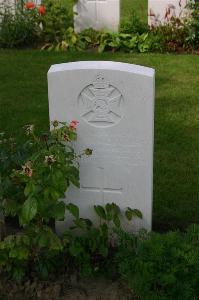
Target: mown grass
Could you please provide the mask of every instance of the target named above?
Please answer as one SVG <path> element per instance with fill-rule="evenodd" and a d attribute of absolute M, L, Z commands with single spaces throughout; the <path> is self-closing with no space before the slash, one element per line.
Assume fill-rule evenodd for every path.
<path fill-rule="evenodd" d="M 147 16 L 148 4 L 148 0 L 121 0 L 121 19 L 127 18 L 131 17 L 133 11 L 135 12 L 138 17 L 139 17 L 142 22 L 147 23 Z"/>
<path fill-rule="evenodd" d="M 20 129 L 24 124 L 33 123 L 41 130 L 47 130 L 49 125 L 48 114 L 48 104 L 46 75 L 51 64 L 80 60 L 111 60 L 139 64 L 155 68 L 156 72 L 156 94 L 155 117 L 155 143 L 154 166 L 154 229 L 182 228 L 193 222 L 199 223 L 199 107 L 199 56 L 187 55 L 140 54 L 110 53 L 63 53 L 32 51 L 15 51 L 1 50 L 0 56 L 0 131 L 7 131 L 11 134 L 20 137 Z"/>

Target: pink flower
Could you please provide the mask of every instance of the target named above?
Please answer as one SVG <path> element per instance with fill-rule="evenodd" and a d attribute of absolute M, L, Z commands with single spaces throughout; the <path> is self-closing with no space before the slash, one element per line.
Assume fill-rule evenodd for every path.
<path fill-rule="evenodd" d="M 76 120 L 72 120 L 70 123 L 70 129 L 75 130 L 76 130 L 77 126 L 79 122 Z"/>

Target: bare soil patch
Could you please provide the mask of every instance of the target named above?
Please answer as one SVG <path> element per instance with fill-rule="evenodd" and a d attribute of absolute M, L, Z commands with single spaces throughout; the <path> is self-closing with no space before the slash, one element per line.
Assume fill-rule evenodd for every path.
<path fill-rule="evenodd" d="M 102 278 L 83 279 L 74 282 L 70 281 L 66 278 L 62 277 L 56 281 L 38 281 L 36 280 L 32 282 L 28 281 L 21 285 L 15 283 L 11 281 L 6 281 L 2 279 L 0 282 L 0 300 L 65 300 L 140 300 L 136 298 L 123 282 L 119 281 L 114 281 Z"/>

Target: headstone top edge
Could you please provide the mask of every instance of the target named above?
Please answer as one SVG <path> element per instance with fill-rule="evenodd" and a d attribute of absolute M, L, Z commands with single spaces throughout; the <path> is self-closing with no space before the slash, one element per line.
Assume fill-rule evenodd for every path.
<path fill-rule="evenodd" d="M 77 62 L 73 62 L 57 64 L 51 65 L 51 66 L 48 72 L 48 76 L 53 73 L 60 72 L 68 71 L 81 70 L 104 70 L 119 71 L 128 72 L 134 74 L 138 74 L 150 77 L 154 77 L 156 71 L 152 68 L 141 66 L 139 65 L 120 62 L 110 61 L 79 61 Z"/>

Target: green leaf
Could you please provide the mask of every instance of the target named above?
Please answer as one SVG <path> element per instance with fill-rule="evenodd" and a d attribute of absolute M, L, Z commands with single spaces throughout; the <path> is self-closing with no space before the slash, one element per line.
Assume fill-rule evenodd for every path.
<path fill-rule="evenodd" d="M 71 181 L 71 183 L 77 187 L 80 187 L 79 178 L 79 171 L 76 167 L 72 166 L 68 166 L 66 169 L 65 173 L 67 178 Z"/>
<path fill-rule="evenodd" d="M 118 216 L 119 215 L 115 215 L 113 219 L 113 222 L 116 227 L 120 227 L 120 220 Z"/>
<path fill-rule="evenodd" d="M 118 217 L 120 213 L 120 208 L 114 203 L 107 203 L 105 206 L 105 207 L 107 214 L 107 220 L 112 221 L 110 220 L 114 221 L 114 218 Z"/>
<path fill-rule="evenodd" d="M 36 192 L 36 188 L 35 184 L 31 181 L 29 181 L 26 186 L 24 190 L 24 194 L 26 197 L 30 197 L 30 195 L 35 193 Z"/>
<path fill-rule="evenodd" d="M 132 219 L 132 215 L 131 211 L 127 210 L 126 209 L 125 214 L 126 218 L 130 221 Z"/>
<path fill-rule="evenodd" d="M 94 209 L 98 216 L 101 218 L 105 220 L 107 220 L 107 218 L 105 210 L 102 206 L 98 205 L 96 205 L 98 206 L 94 205 Z"/>
<path fill-rule="evenodd" d="M 9 253 L 9 257 L 11 258 L 15 258 L 19 260 L 26 260 L 28 257 L 29 253 L 27 249 L 28 248 L 24 248 L 22 247 L 18 248 L 14 247 L 16 248 L 11 249 Z"/>
<path fill-rule="evenodd" d="M 131 221 L 133 217 L 136 217 L 142 219 L 142 214 L 140 210 L 136 209 L 132 209 L 128 207 L 125 213 L 126 218 L 130 221 L 130 219 Z"/>
<path fill-rule="evenodd" d="M 106 45 L 104 44 L 100 44 L 100 46 L 98 48 L 98 53 L 100 53 L 104 52 L 105 48 Z"/>
<path fill-rule="evenodd" d="M 65 203 L 61 201 L 62 202 L 59 202 L 53 207 L 51 213 L 52 211 L 52 217 L 56 220 L 60 220 L 58 221 L 64 220 L 65 212 L 65 207 L 66 209 Z"/>
<path fill-rule="evenodd" d="M 75 242 L 74 240 L 73 244 L 70 245 L 69 249 L 70 253 L 72 256 L 76 256 L 80 255 L 83 251 L 84 250 L 82 246 L 79 242 Z"/>
<path fill-rule="evenodd" d="M 20 215 L 20 224 L 25 225 L 29 223 L 35 216 L 37 213 L 37 200 L 34 198 L 29 198 L 24 202 Z"/>
<path fill-rule="evenodd" d="M 12 273 L 12 278 L 18 282 L 22 282 L 21 281 L 25 275 L 25 271 L 22 267 L 20 268 L 21 267 L 18 267 L 14 268 L 14 269 Z"/>
<path fill-rule="evenodd" d="M 108 227 L 106 223 L 102 223 L 104 224 L 100 225 L 99 229 L 104 238 L 108 238 Z"/>
<path fill-rule="evenodd" d="M 84 219 L 79 218 L 78 220 L 78 218 L 73 221 L 76 226 L 75 227 L 73 226 L 72 225 L 71 229 L 79 228 L 84 229 L 87 227 L 87 224 L 86 224 Z"/>
<path fill-rule="evenodd" d="M 99 252 L 104 258 L 108 256 L 108 248 L 102 244 L 101 244 L 99 248 Z"/>
<path fill-rule="evenodd" d="M 66 204 L 66 210 L 67 208 L 69 212 L 77 219 L 79 218 L 79 210 L 78 206 L 75 205 L 71 203 L 70 202 L 67 206 Z"/>

